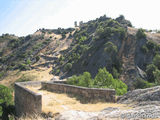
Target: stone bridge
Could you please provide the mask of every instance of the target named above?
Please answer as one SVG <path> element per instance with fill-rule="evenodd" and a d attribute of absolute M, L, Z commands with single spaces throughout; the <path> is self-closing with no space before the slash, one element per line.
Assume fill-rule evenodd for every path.
<path fill-rule="evenodd" d="M 58 93 L 64 93 L 69 94 L 80 97 L 86 101 L 91 102 L 96 101 L 96 102 L 100 101 L 111 102 L 115 102 L 115 90 L 113 89 L 108 89 L 90 88 L 82 87 L 65 84 L 64 82 L 54 81 L 56 82 L 37 82 L 31 81 L 33 82 L 21 82 L 15 83 L 15 105 L 17 116 L 27 115 L 31 115 L 40 114 L 42 111 L 42 97 L 44 96 L 39 93 L 37 93 L 29 89 L 28 87 L 35 87 L 39 86 L 42 89 L 53 92 Z"/>

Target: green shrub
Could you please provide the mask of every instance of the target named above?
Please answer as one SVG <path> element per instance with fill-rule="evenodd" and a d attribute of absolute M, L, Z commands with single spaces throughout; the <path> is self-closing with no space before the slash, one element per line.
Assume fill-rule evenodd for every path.
<path fill-rule="evenodd" d="M 156 46 L 156 44 L 152 41 L 147 41 L 147 44 L 146 45 L 149 50 L 153 50 Z"/>
<path fill-rule="evenodd" d="M 66 36 L 66 34 L 64 33 L 62 33 L 62 38 L 63 40 Z"/>
<path fill-rule="evenodd" d="M 116 91 L 116 94 L 119 95 L 123 95 L 123 94 L 127 93 L 127 87 L 128 89 L 127 85 L 120 80 L 118 79 L 114 79 L 113 83 L 113 87 Z"/>
<path fill-rule="evenodd" d="M 80 86 L 87 87 L 91 87 L 93 83 L 91 76 L 89 72 L 85 72 L 81 75 L 77 76 L 75 75 L 68 79 L 67 82 L 68 84 Z"/>
<path fill-rule="evenodd" d="M 84 53 L 89 49 L 88 45 L 80 45 L 80 52 L 78 53 Z"/>
<path fill-rule="evenodd" d="M 55 72 L 56 75 L 60 73 L 60 69 L 57 69 Z"/>
<path fill-rule="evenodd" d="M 9 105 L 13 103 L 12 92 L 8 87 L 1 85 L 0 86 L 0 104 L 4 103 L 5 101 L 7 105 Z"/>
<path fill-rule="evenodd" d="M 106 88 L 104 87 L 110 88 L 114 87 L 112 86 L 113 78 L 111 74 L 106 70 L 106 68 L 102 69 L 99 69 L 97 74 L 94 80 L 94 85 L 96 86 L 104 88 L 102 87 Z"/>
<path fill-rule="evenodd" d="M 160 46 L 155 43 L 154 42 L 149 40 L 149 42 L 148 40 L 145 46 L 144 44 L 141 48 L 142 52 L 147 53 L 153 53 L 154 54 L 159 53 L 160 47 Z"/>
<path fill-rule="evenodd" d="M 91 87 L 93 83 L 91 76 L 89 72 L 84 72 L 83 74 L 79 76 L 79 81 L 78 85 L 81 86 L 87 87 Z"/>
<path fill-rule="evenodd" d="M 1 117 L 3 112 L 2 109 L 1 105 L 3 104 L 7 105 L 5 106 L 6 108 L 6 110 L 8 106 L 13 104 L 13 98 L 11 89 L 8 88 L 8 87 L 1 85 L 0 86 L 0 117 Z M 2 119 L 3 119 L 3 118 L 2 117 Z"/>
<path fill-rule="evenodd" d="M 146 38 L 146 34 L 145 34 L 143 29 L 138 29 L 138 30 L 136 34 L 137 39 L 141 39 Z"/>
<path fill-rule="evenodd" d="M 72 67 L 72 64 L 71 63 L 67 63 L 64 67 L 65 72 L 66 71 L 70 71 Z"/>
<path fill-rule="evenodd" d="M 115 34 L 118 34 L 120 39 L 124 39 L 125 35 L 126 35 L 126 31 L 125 28 L 121 27 L 119 23 L 116 21 L 112 19 L 108 20 L 109 21 L 99 23 L 99 24 L 96 30 L 96 35 L 97 35 L 99 39 L 107 39 L 107 40 L 112 36 Z"/>
<path fill-rule="evenodd" d="M 105 47 L 104 51 L 108 53 L 113 54 L 117 53 L 117 46 L 113 44 L 115 43 L 110 42 L 107 42 L 105 45 Z"/>
<path fill-rule="evenodd" d="M 155 83 L 156 85 L 160 85 L 160 70 L 156 69 L 153 73 L 155 79 Z"/>
<path fill-rule="evenodd" d="M 89 72 L 84 72 L 82 75 L 76 76 L 75 75 L 68 79 L 67 82 L 68 84 L 87 87 L 104 88 L 111 88 L 116 90 L 116 94 L 118 95 L 122 95 L 126 93 L 127 91 L 127 85 L 120 80 L 116 79 L 113 78 L 112 74 L 109 73 L 106 69 L 107 68 L 102 69 L 99 69 L 99 70 L 95 78 L 94 79 L 93 81 Z"/>
<path fill-rule="evenodd" d="M 135 88 L 137 89 L 141 89 L 153 87 L 155 85 L 153 83 L 149 83 L 149 82 L 144 80 L 141 78 L 137 78 L 135 82 L 133 83 Z"/>
<path fill-rule="evenodd" d="M 113 77 L 117 79 L 119 78 L 120 74 L 115 67 L 113 67 L 112 72 Z"/>
<path fill-rule="evenodd" d="M 72 77 L 67 79 L 67 84 L 76 85 L 78 85 L 79 81 L 79 80 L 78 76 L 74 75 Z"/>
<path fill-rule="evenodd" d="M 109 73 L 106 69 L 107 68 L 102 68 L 104 69 L 99 69 L 98 73 L 95 78 L 94 81 L 94 86 L 96 86 L 102 88 L 112 88 L 116 90 L 116 94 L 118 95 L 122 95 L 126 93 L 127 93 L 127 85 L 120 80 L 116 79 L 113 78 L 112 74 Z"/>
<path fill-rule="evenodd" d="M 26 63 L 27 65 L 31 65 L 31 60 L 29 59 L 27 59 Z"/>
<path fill-rule="evenodd" d="M 80 43 L 84 42 L 87 38 L 86 36 L 81 36 L 79 40 Z"/>
<path fill-rule="evenodd" d="M 143 45 L 141 48 L 142 52 L 145 53 L 145 54 L 149 52 L 149 50 L 146 45 Z"/>
<path fill-rule="evenodd" d="M 64 56 L 60 56 L 59 59 L 59 61 L 64 61 L 65 60 Z"/>
<path fill-rule="evenodd" d="M 1 71 L 3 72 L 0 72 L 0 80 L 5 74 L 5 72 Z"/>
<path fill-rule="evenodd" d="M 40 59 L 40 56 L 36 56 L 36 61 L 37 63 Z"/>
<path fill-rule="evenodd" d="M 157 68 L 154 64 L 150 64 L 148 66 L 147 64 L 146 72 L 147 74 L 147 78 L 149 82 L 155 82 L 154 74 L 153 73 Z"/>
<path fill-rule="evenodd" d="M 99 37 L 104 38 L 105 38 L 104 29 L 102 26 L 98 26 L 100 27 L 96 29 L 96 33 Z"/>
<path fill-rule="evenodd" d="M 153 59 L 153 64 L 157 67 L 158 67 L 159 70 L 160 68 L 160 55 L 158 53 Z"/>
<path fill-rule="evenodd" d="M 23 70 L 28 70 L 29 68 L 30 67 L 25 64 L 21 63 L 18 65 L 18 69 Z"/>

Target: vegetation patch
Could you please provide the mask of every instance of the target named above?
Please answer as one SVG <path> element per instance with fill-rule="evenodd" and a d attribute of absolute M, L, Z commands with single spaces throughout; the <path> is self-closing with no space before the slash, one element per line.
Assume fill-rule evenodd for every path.
<path fill-rule="evenodd" d="M 137 33 L 136 34 L 137 39 L 146 39 L 146 37 L 145 30 L 141 29 L 138 29 Z"/>
<path fill-rule="evenodd" d="M 13 106 L 11 110 L 11 105 L 13 105 L 13 101 L 12 90 L 5 86 L 1 85 L 0 86 L 0 118 L 2 118 L 2 120 L 5 119 L 3 120 L 8 120 L 6 118 L 10 119 L 8 118 L 8 114 L 10 114 L 14 113 L 14 111 Z"/>
<path fill-rule="evenodd" d="M 80 86 L 86 87 L 97 88 L 109 88 L 114 89 L 116 90 L 116 94 L 118 95 L 122 95 L 126 93 L 127 91 L 127 85 L 120 80 L 116 79 L 113 78 L 112 74 L 109 73 L 106 69 L 107 68 L 102 68 L 104 69 L 99 69 L 99 70 L 97 74 L 94 79 L 92 79 L 90 74 L 89 72 L 85 72 L 81 75 L 77 76 L 75 75 L 68 79 L 67 82 L 68 84 Z"/>

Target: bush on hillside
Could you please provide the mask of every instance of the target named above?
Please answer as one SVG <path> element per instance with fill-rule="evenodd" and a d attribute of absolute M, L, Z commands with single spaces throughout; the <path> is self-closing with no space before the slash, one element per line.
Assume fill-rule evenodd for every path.
<path fill-rule="evenodd" d="M 0 104 L 4 103 L 5 101 L 7 105 L 9 105 L 13 103 L 12 99 L 13 101 L 12 96 L 12 91 L 8 88 L 6 86 L 0 85 Z"/>
<path fill-rule="evenodd" d="M 62 33 L 62 38 L 63 40 L 66 36 L 66 34 L 64 33 Z"/>
<path fill-rule="evenodd" d="M 6 72 L 2 71 L 0 73 L 0 79 L 6 74 L 4 73 Z"/>
<path fill-rule="evenodd" d="M 84 72 L 82 76 L 81 74 L 79 77 L 79 84 L 77 85 L 87 87 L 91 87 L 93 82 L 92 83 L 92 79 L 91 76 L 89 72 Z"/>
<path fill-rule="evenodd" d="M 116 94 L 118 95 L 122 95 L 126 93 L 127 93 L 127 85 L 120 80 L 116 79 L 113 78 L 112 74 L 109 73 L 106 69 L 107 68 L 102 68 L 104 69 L 99 69 L 99 70 L 94 80 L 94 86 L 96 86 L 102 88 L 112 88 L 116 90 Z"/>
<path fill-rule="evenodd" d="M 120 74 L 116 68 L 114 67 L 113 66 L 112 73 L 113 77 L 117 79 L 119 78 Z"/>
<path fill-rule="evenodd" d="M 105 87 L 109 88 L 112 88 L 113 86 L 112 87 L 113 78 L 111 74 L 104 68 L 105 69 L 99 69 L 97 74 L 94 80 L 94 86 L 100 87 L 103 88 L 107 88 Z"/>
<path fill-rule="evenodd" d="M 111 54 L 111 55 L 116 54 L 118 50 L 117 51 L 117 47 L 114 43 L 110 42 L 108 42 L 105 44 L 105 48 L 104 51 Z"/>
<path fill-rule="evenodd" d="M 136 90 L 137 89 L 141 89 L 153 87 L 155 85 L 153 83 L 149 83 L 149 82 L 144 80 L 141 78 L 137 78 L 135 82 L 133 83 Z"/>
<path fill-rule="evenodd" d="M 156 44 L 152 41 L 147 41 L 147 44 L 146 45 L 149 50 L 153 50 L 156 46 Z"/>
<path fill-rule="evenodd" d="M 9 113 L 11 112 L 11 109 L 8 109 L 8 106 L 12 105 L 13 103 L 12 91 L 7 87 L 2 85 L 0 85 L 0 116 L 4 117 L 1 119 L 8 118 L 8 115 L 7 117 L 6 112 Z M 6 111 L 2 111 L 4 109 L 8 110 Z M 3 115 L 1 114 L 4 112 L 5 112 Z M 2 108 L 3 105 L 3 109 Z"/>
<path fill-rule="evenodd" d="M 146 38 L 146 34 L 145 34 L 143 29 L 138 29 L 138 30 L 136 34 L 137 39 L 141 39 Z"/>
<path fill-rule="evenodd" d="M 104 39 L 108 40 L 109 38 L 115 34 L 119 34 L 119 38 L 122 39 L 125 37 L 126 33 L 126 32 L 125 28 L 121 27 L 119 23 L 116 21 L 112 19 L 108 20 L 109 21 L 99 23 L 99 24 L 96 30 L 96 35 L 97 35 L 99 39 Z"/>
<path fill-rule="evenodd" d="M 78 76 L 74 75 L 72 77 L 67 79 L 67 84 L 74 85 L 78 85 L 79 84 L 79 80 Z"/>
<path fill-rule="evenodd" d="M 91 87 L 93 82 L 91 76 L 89 72 L 84 72 L 83 74 L 79 76 L 75 76 L 75 75 L 68 79 L 67 82 L 68 84 L 81 86 L 86 87 Z"/>
<path fill-rule="evenodd" d="M 158 53 L 153 59 L 153 63 L 159 70 L 160 68 L 160 55 Z"/>
<path fill-rule="evenodd" d="M 28 65 L 21 63 L 18 65 L 18 69 L 22 70 L 26 71 L 24 70 L 29 70 L 30 68 Z"/>
<path fill-rule="evenodd" d="M 143 45 L 141 48 L 142 52 L 146 54 L 150 51 L 149 50 L 146 45 Z"/>
<path fill-rule="evenodd" d="M 160 47 L 160 45 L 159 45 L 154 42 L 149 40 L 148 42 L 147 40 L 147 43 L 141 47 L 142 52 L 146 54 L 149 53 L 151 53 L 155 55 L 155 54 L 159 53 Z"/>
<path fill-rule="evenodd" d="M 160 70 L 156 69 L 153 73 L 155 79 L 155 83 L 156 85 L 160 85 Z"/>
<path fill-rule="evenodd" d="M 155 82 L 154 74 L 153 73 L 157 68 L 154 64 L 150 64 L 148 65 L 147 66 L 146 71 L 148 82 Z"/>
<path fill-rule="evenodd" d="M 66 72 L 71 70 L 72 66 L 72 64 L 71 63 L 67 63 L 64 67 L 64 69 Z"/>
<path fill-rule="evenodd" d="M 116 79 L 113 78 L 112 74 L 109 73 L 106 69 L 107 68 L 102 68 L 104 69 L 99 69 L 99 70 L 95 78 L 92 80 L 90 73 L 86 72 L 85 71 L 82 75 L 76 76 L 75 75 L 68 79 L 67 82 L 68 84 L 80 86 L 87 87 L 103 88 L 111 88 L 116 90 L 116 94 L 118 95 L 122 95 L 126 93 L 127 91 L 127 85 L 120 80 Z"/>
<path fill-rule="evenodd" d="M 37 63 L 40 59 L 40 56 L 36 56 L 36 61 Z"/>

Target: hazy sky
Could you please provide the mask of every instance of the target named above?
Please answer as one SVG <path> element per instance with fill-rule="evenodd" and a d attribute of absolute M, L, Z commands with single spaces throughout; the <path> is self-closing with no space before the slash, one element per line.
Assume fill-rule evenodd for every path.
<path fill-rule="evenodd" d="M 66 28 L 74 26 L 74 21 L 81 21 L 81 20 L 85 22 L 96 18 L 105 14 L 110 17 L 115 18 L 122 14 L 124 15 L 126 19 L 130 20 L 134 26 L 138 28 L 142 27 L 148 29 L 160 29 L 160 0 L 0 0 L 0 35 L 3 33 L 7 33 L 14 34 L 20 36 L 34 33 L 37 29 L 42 28 L 47 28 L 52 29 L 60 27 Z"/>

